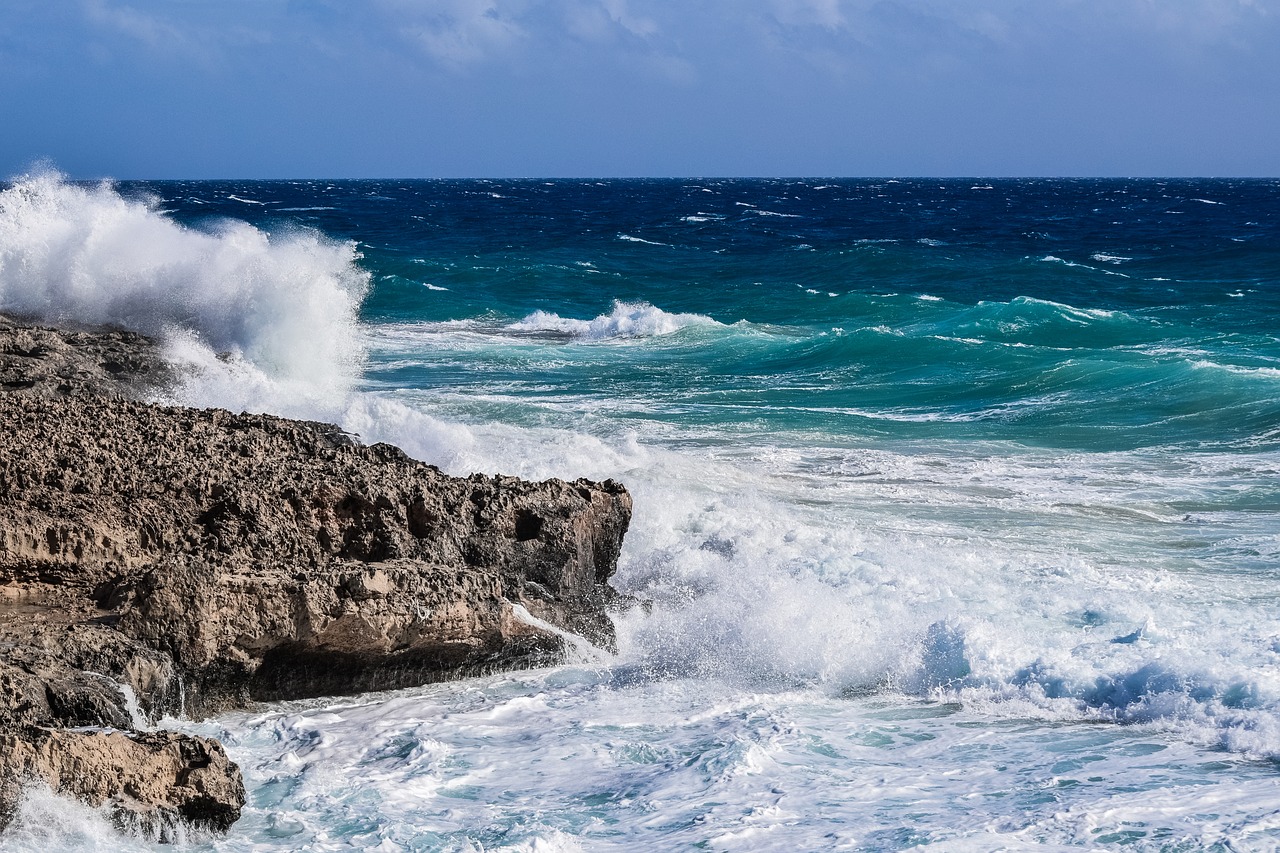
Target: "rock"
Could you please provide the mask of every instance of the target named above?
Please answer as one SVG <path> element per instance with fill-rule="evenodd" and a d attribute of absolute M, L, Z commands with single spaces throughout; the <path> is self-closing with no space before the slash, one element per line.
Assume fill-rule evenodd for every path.
<path fill-rule="evenodd" d="M 53 329 L 25 323 L 0 315 L 0 390 L 41 396 L 68 397 L 111 395 L 137 396 L 170 383 L 174 377 L 154 341 L 142 335 L 122 330 L 93 330 Z"/>
<path fill-rule="evenodd" d="M 230 825 L 243 793 L 237 769 L 214 743 L 177 734 L 130 731 L 163 714 L 206 714 L 270 700 L 387 689 L 559 660 L 570 633 L 607 648 L 614 642 L 608 586 L 632 512 L 630 497 L 618 482 L 531 482 L 500 476 L 450 477 L 388 445 L 365 446 L 333 425 L 148 404 L 129 397 L 170 377 L 152 341 L 122 332 L 60 331 L 23 326 L 0 316 L 0 420 L 0 644 L 0 786 L 35 777 L 54 789 L 138 818 L 151 831 L 176 818 L 216 828 Z M 67 731 L 65 726 L 119 729 L 111 736 Z"/>
<path fill-rule="evenodd" d="M 109 805 L 114 821 L 122 827 L 162 841 L 172 841 L 179 821 L 198 829 L 226 832 L 238 818 L 246 795 L 240 773 L 217 741 L 174 732 L 69 731 L 27 727 L 16 731 L 0 731 L 0 824 L 12 810 L 24 784 L 43 783 L 56 792 L 72 796 L 95 807 Z"/>
<path fill-rule="evenodd" d="M 449 477 L 387 445 L 359 446 L 331 427 L 264 416 L 155 406 L 122 399 L 0 396 L 0 430 L 12 438 L 0 451 L 0 583 L 33 594 L 94 601 L 96 622 L 168 655 L 188 681 L 188 710 L 205 712 L 243 705 L 245 701 L 400 686 L 496 668 L 551 661 L 562 638 L 515 615 L 517 604 L 536 617 L 605 647 L 613 643 L 606 580 L 614 569 L 630 514 L 630 498 L 619 484 L 584 481 L 531 483 L 508 477 Z M 332 662 L 323 678 L 282 680 L 305 660 L 316 670 L 325 657 Z"/>

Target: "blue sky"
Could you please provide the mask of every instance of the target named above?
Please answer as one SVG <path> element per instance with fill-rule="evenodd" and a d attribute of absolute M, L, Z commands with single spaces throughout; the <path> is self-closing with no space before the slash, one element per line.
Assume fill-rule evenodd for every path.
<path fill-rule="evenodd" d="M 787 175 L 1279 175 L 1280 171 L 1280 0 L 18 0 L 3 0 L 0 17 L 0 174 L 14 175 L 42 157 L 74 177 L 371 177 Z"/>

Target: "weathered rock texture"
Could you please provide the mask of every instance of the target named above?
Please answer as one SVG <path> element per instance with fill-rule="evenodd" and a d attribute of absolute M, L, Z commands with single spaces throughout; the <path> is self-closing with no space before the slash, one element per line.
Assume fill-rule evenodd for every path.
<path fill-rule="evenodd" d="M 240 774 L 217 741 L 165 731 L 134 733 L 97 731 L 91 732 L 33 728 L 12 732 L 0 731 L 0 801 L 17 799 L 20 780 L 34 776 L 49 785 L 52 790 L 78 798 L 94 806 L 109 806 L 117 825 L 162 840 L 170 840 L 179 821 L 207 830 L 226 831 L 238 819 L 245 794 Z"/>
<path fill-rule="evenodd" d="M 118 330 L 56 330 L 25 323 L 0 315 L 0 390 L 54 397 L 79 397 L 87 395 L 120 394 L 135 396 L 172 381 L 172 372 L 152 340 L 136 333 Z"/>
<path fill-rule="evenodd" d="M 155 406 L 126 397 L 169 376 L 148 339 L 124 333 L 56 332 L 0 320 L 0 414 L 0 781 L 33 778 L 92 803 L 111 802 L 119 814 L 140 814 L 153 826 L 175 816 L 218 829 L 231 825 L 244 795 L 238 774 L 215 743 L 173 733 L 88 736 L 57 727 L 100 726 L 126 731 L 163 713 L 207 713 L 265 700 L 399 687 L 498 669 L 552 662 L 563 652 L 566 631 L 607 647 L 613 642 L 608 585 L 632 511 L 628 493 L 617 482 L 527 482 L 508 477 L 449 477 L 387 445 L 364 446 L 332 426 L 267 416 Z M 141 787 L 127 780 L 141 767 L 152 784 Z"/>

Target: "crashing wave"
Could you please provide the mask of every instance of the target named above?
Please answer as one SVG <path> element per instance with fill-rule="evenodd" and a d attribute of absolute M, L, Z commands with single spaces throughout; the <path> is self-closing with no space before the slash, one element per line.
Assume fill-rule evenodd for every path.
<path fill-rule="evenodd" d="M 71 183 L 55 172 L 24 175 L 0 193 L 0 309 L 44 322 L 112 325 L 164 338 L 172 358 L 190 367 L 187 385 L 177 393 L 184 402 L 255 407 L 244 381 L 270 387 L 271 407 L 286 400 L 331 401 L 343 398 L 359 375 L 365 356 L 356 313 L 371 280 L 357 265 L 356 247 L 301 228 L 272 235 L 239 220 L 222 220 L 203 229 L 189 228 L 164 215 L 156 198 L 124 198 L 110 182 L 89 186 Z"/>

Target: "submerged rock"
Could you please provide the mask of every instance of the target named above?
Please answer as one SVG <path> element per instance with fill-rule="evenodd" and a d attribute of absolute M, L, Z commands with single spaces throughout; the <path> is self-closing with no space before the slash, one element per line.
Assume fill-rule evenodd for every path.
<path fill-rule="evenodd" d="M 244 797 L 237 770 L 215 743 L 178 734 L 135 731 L 162 713 L 208 714 L 253 702 L 402 687 L 478 673 L 555 662 L 571 633 L 605 648 L 613 645 L 609 586 L 631 513 L 630 496 L 616 481 L 530 482 L 499 476 L 450 477 L 388 445 L 366 446 L 330 425 L 266 416 L 159 406 L 127 398 L 135 389 L 167 377 L 148 339 L 136 335 L 31 329 L 0 318 L 0 379 L 12 393 L 0 393 L 0 701 L 0 783 L 10 795 L 26 778 L 130 816 L 152 830 L 175 818 L 221 829 L 233 822 Z M 150 788 L 121 782 L 146 766 Z M 113 735 L 64 731 L 71 726 L 110 727 Z M 103 366 L 109 365 L 138 365 L 141 378 Z"/>

